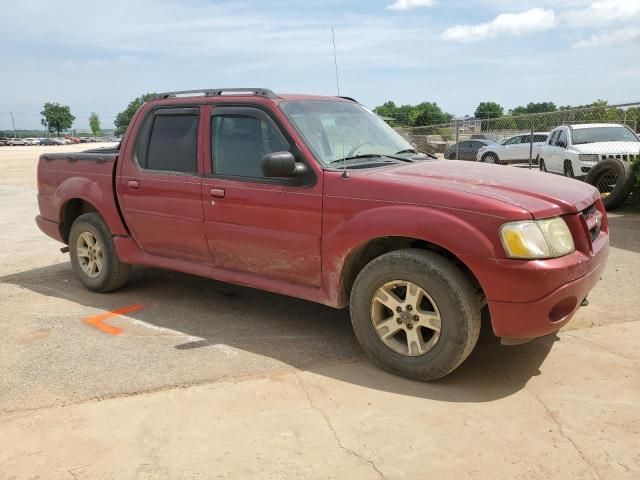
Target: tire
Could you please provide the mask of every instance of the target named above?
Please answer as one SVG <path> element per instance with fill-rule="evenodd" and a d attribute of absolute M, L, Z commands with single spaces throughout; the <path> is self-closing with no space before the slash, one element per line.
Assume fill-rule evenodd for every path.
<path fill-rule="evenodd" d="M 538 162 L 539 168 L 541 172 L 547 172 L 546 163 L 545 165 L 544 159 L 539 159 Z"/>
<path fill-rule="evenodd" d="M 122 262 L 117 256 L 111 232 L 98 213 L 87 213 L 79 216 L 72 225 L 69 237 L 69 248 L 72 267 L 77 277 L 88 289 L 98 292 L 108 292 L 120 288 L 127 282 L 131 266 Z M 91 258 L 100 258 L 100 269 L 89 268 Z M 92 237 L 97 244 L 90 248 L 90 242 L 86 241 Z M 94 261 L 94 266 L 98 263 Z M 91 270 L 91 274 L 86 270 Z"/>
<path fill-rule="evenodd" d="M 619 159 L 612 158 L 597 163 L 587 174 L 585 181 L 597 188 L 600 192 L 603 203 L 607 210 L 612 210 L 623 204 L 630 195 L 635 183 L 635 178 L 629 163 Z M 616 183 L 611 187 L 612 181 Z"/>
<path fill-rule="evenodd" d="M 565 160 L 563 170 L 564 176 L 575 179 L 575 176 L 571 162 L 569 160 Z"/>
<path fill-rule="evenodd" d="M 484 155 L 483 156 L 481 160 L 481 161 L 485 163 L 492 164 L 499 164 L 500 162 L 498 156 L 494 153 L 488 153 Z"/>
<path fill-rule="evenodd" d="M 431 381 L 445 376 L 453 371 L 466 359 L 473 349 L 479 336 L 481 321 L 481 310 L 478 294 L 461 270 L 443 257 L 435 253 L 418 249 L 406 249 L 391 252 L 378 257 L 365 266 L 356 279 L 350 297 L 351 320 L 355 334 L 362 347 L 376 365 L 387 371 L 408 378 L 423 381 Z M 408 348 L 407 334 L 411 318 L 418 323 L 409 311 L 398 312 L 382 306 L 375 298 L 380 289 L 392 288 L 399 283 L 409 282 L 424 293 L 422 298 L 440 318 L 440 331 L 430 331 L 417 323 L 413 334 L 421 336 L 420 344 L 414 343 Z M 382 333 L 390 339 L 387 344 L 377 332 L 386 328 L 380 324 L 390 321 L 391 329 Z M 384 310 L 377 330 L 374 324 L 378 309 Z M 400 316 L 409 314 L 409 319 L 404 318 L 401 325 Z M 388 335 L 394 328 L 398 330 L 395 336 Z M 400 352 L 398 348 L 405 348 L 405 353 Z M 430 333 L 431 337 L 427 339 L 424 335 Z M 394 313 L 388 319 L 389 311 Z M 423 346 L 424 352 L 417 351 Z M 413 312 L 418 313 L 418 307 Z"/>

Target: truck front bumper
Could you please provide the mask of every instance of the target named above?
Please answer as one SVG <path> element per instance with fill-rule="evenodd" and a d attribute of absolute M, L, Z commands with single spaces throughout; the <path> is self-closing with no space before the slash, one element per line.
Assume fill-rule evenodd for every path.
<path fill-rule="evenodd" d="M 567 256 L 549 260 L 529 261 L 467 258 L 463 259 L 478 278 L 487 298 L 493 329 L 496 336 L 511 339 L 530 339 L 546 335 L 557 331 L 571 319 L 589 293 L 601 278 L 605 268 L 609 249 L 609 235 L 604 232 L 594 243 L 592 252 L 577 251 Z"/>

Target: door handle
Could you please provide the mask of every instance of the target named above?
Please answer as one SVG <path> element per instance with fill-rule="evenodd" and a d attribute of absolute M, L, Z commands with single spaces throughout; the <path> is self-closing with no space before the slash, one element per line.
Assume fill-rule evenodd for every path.
<path fill-rule="evenodd" d="M 209 194 L 210 196 L 218 198 L 224 198 L 225 194 L 225 190 L 222 188 L 212 188 L 211 190 L 210 188 Z"/>
<path fill-rule="evenodd" d="M 127 186 L 130 188 L 134 189 L 138 189 L 140 185 L 140 182 L 137 180 L 130 180 L 127 182 Z"/>

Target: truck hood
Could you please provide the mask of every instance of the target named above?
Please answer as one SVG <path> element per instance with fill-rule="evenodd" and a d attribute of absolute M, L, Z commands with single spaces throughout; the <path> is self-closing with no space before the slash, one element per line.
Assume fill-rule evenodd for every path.
<path fill-rule="evenodd" d="M 441 160 L 443 161 L 428 161 L 394 167 L 374 172 L 370 175 L 380 176 L 382 181 L 392 181 L 404 184 L 414 184 L 446 190 L 454 190 L 472 195 L 485 197 L 512 205 L 528 211 L 535 218 L 545 218 L 557 215 L 573 213 L 583 210 L 595 202 L 599 197 L 598 191 L 592 186 L 579 181 L 535 170 L 472 162 Z"/>
<path fill-rule="evenodd" d="M 598 143 L 580 144 L 571 146 L 571 149 L 582 154 L 628 154 L 635 155 L 640 154 L 640 142 L 596 142 Z"/>

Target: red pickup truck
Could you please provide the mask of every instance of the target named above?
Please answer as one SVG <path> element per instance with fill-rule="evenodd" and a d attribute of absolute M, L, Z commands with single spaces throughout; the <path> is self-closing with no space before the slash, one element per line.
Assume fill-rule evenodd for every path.
<path fill-rule="evenodd" d="M 478 340 L 482 310 L 487 308 L 495 334 L 511 345 L 557 331 L 571 318 L 600 278 L 605 267 L 609 241 L 607 217 L 597 190 L 584 183 L 549 174 L 486 164 L 439 160 L 420 154 L 381 119 L 353 99 L 302 95 L 277 95 L 266 88 L 175 92 L 159 95 L 138 109 L 118 149 L 69 154 L 42 154 L 38 167 L 39 229 L 68 246 L 73 269 L 82 283 L 94 291 L 107 292 L 125 285 L 131 264 L 171 269 L 315 301 L 338 308 L 350 307 L 353 328 L 363 348 L 380 367 L 412 379 L 431 380 L 447 375 L 464 361 Z"/>

